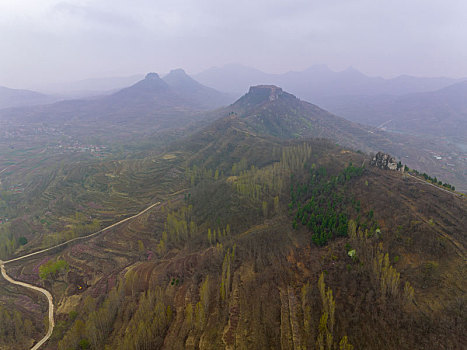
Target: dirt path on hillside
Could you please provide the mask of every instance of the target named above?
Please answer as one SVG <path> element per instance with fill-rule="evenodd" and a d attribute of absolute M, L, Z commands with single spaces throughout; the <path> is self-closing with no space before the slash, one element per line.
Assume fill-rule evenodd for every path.
<path fill-rule="evenodd" d="M 53 298 L 50 292 L 44 289 L 21 281 L 17 281 L 12 278 L 7 274 L 4 266 L 4 262 L 0 261 L 0 265 L 1 273 L 5 280 L 13 284 L 17 285 L 37 291 L 45 295 L 48 301 L 49 305 L 48 320 L 49 320 L 48 325 L 48 330 L 45 336 L 37 343 L 30 350 L 37 350 L 49 339 L 52 334 L 54 327 L 54 311 Z"/>
<path fill-rule="evenodd" d="M 156 202 L 158 203 L 153 204 L 137 214 L 122 220 L 109 226 L 105 227 L 105 228 L 93 233 L 86 236 L 78 237 L 56 245 L 45 249 L 41 250 L 22 256 L 8 260 L 3 262 L 5 264 L 21 260 L 37 255 L 47 252 L 74 242 L 91 238 L 110 229 L 119 225 L 123 223 L 138 217 L 156 206 L 160 204 L 160 202 Z"/>
<path fill-rule="evenodd" d="M 460 198 L 464 198 L 465 197 L 453 191 L 447 190 L 433 184 L 423 180 L 419 178 L 408 173 L 404 173 L 419 182 L 426 184 L 445 192 L 458 197 Z"/>
<path fill-rule="evenodd" d="M 15 280 L 6 273 L 5 264 L 23 260 L 52 250 L 77 241 L 88 239 L 135 218 L 139 217 L 153 208 L 161 204 L 161 202 L 157 202 L 138 213 L 132 216 L 115 223 L 87 236 L 79 237 L 70 240 L 45 249 L 22 256 L 5 261 L 0 261 L 0 265 L 1 273 L 5 280 L 13 284 L 17 285 L 37 291 L 43 294 L 47 297 L 49 305 L 49 325 L 47 333 L 31 350 L 36 350 L 46 342 L 50 337 L 54 328 L 54 311 L 53 298 L 50 292 L 45 289 L 23 282 Z"/>

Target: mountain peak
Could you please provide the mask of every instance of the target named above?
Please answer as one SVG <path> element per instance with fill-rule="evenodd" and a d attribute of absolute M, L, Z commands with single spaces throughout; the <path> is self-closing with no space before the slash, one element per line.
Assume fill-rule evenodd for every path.
<path fill-rule="evenodd" d="M 248 94 L 260 97 L 267 97 L 268 100 L 271 101 L 277 100 L 284 92 L 283 92 L 282 88 L 278 87 L 274 85 L 259 85 L 255 86 L 251 86 L 249 90 Z"/>
<path fill-rule="evenodd" d="M 175 69 L 170 71 L 168 74 L 163 77 L 163 80 L 171 86 L 173 87 L 177 87 L 177 88 L 190 86 L 192 89 L 195 85 L 198 89 L 200 84 L 190 77 L 183 69 L 179 68 L 180 69 Z"/>
<path fill-rule="evenodd" d="M 179 68 L 171 70 L 167 76 L 171 76 L 186 77 L 188 76 L 186 72 L 181 68 Z"/>
<path fill-rule="evenodd" d="M 138 98 L 142 96 L 141 94 L 149 94 L 151 95 L 156 92 L 168 91 L 169 87 L 166 82 L 161 79 L 157 73 L 150 72 L 146 75 L 144 79 L 127 88 L 123 89 L 110 96 L 118 96 L 118 98 L 125 96 L 134 98 Z"/>
<path fill-rule="evenodd" d="M 159 75 L 157 73 L 151 72 L 149 73 L 145 76 L 145 80 L 156 80 L 160 79 Z"/>
<path fill-rule="evenodd" d="M 256 86 L 251 86 L 248 93 L 239 99 L 236 103 L 244 105 L 257 105 L 262 104 L 267 102 L 271 102 L 285 98 L 291 98 L 295 99 L 295 96 L 283 91 L 280 87 L 273 85 L 258 85 Z"/>
<path fill-rule="evenodd" d="M 367 78 L 365 75 L 358 70 L 352 66 L 349 66 L 348 68 L 340 72 L 340 73 L 348 76 L 359 77 L 363 77 Z"/>

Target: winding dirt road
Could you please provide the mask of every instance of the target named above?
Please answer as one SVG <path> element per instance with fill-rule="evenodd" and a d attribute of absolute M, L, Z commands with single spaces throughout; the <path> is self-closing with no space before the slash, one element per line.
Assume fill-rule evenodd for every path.
<path fill-rule="evenodd" d="M 48 314 L 49 322 L 48 330 L 45 336 L 37 343 L 30 350 L 37 350 L 49 339 L 52 334 L 54 327 L 54 309 L 53 300 L 52 296 L 50 292 L 42 288 L 26 283 L 12 279 L 6 272 L 3 261 L 0 261 L 0 265 L 1 273 L 5 280 L 13 284 L 21 286 L 27 288 L 35 290 L 45 295 L 48 301 L 49 305 L 49 310 Z"/>
<path fill-rule="evenodd" d="M 128 221 L 138 217 L 160 204 L 161 202 L 154 203 L 140 212 L 132 216 L 115 223 L 87 236 L 79 237 L 70 240 L 45 249 L 22 256 L 5 261 L 0 261 L 0 265 L 1 273 L 5 280 L 13 284 L 17 285 L 37 291 L 45 295 L 49 304 L 49 310 L 48 314 L 49 324 L 47 333 L 42 339 L 31 348 L 31 350 L 37 350 L 49 339 L 52 334 L 55 325 L 54 320 L 54 311 L 53 298 L 50 292 L 38 286 L 15 280 L 8 275 L 5 269 L 5 264 L 23 260 L 52 250 L 74 242 L 91 238 L 110 229 Z"/>

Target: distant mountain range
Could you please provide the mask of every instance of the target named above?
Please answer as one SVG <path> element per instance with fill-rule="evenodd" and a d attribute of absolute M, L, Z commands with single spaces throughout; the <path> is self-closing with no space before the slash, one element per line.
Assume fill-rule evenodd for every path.
<path fill-rule="evenodd" d="M 192 131 L 211 121 L 228 117 L 229 125 L 234 123 L 236 129 L 259 135 L 266 135 L 281 138 L 326 138 L 347 147 L 368 152 L 383 150 L 401 158 L 411 167 L 425 171 L 457 185 L 459 189 L 464 188 L 465 178 L 464 172 L 465 164 L 450 144 L 439 142 L 439 138 L 426 138 L 424 129 L 430 129 L 439 136 L 448 135 L 450 130 L 455 130 L 461 136 L 465 129 L 463 89 L 467 83 L 460 82 L 435 92 L 426 92 L 401 96 L 382 95 L 366 97 L 371 101 L 362 107 L 385 108 L 390 115 L 379 112 L 374 118 L 371 110 L 366 113 L 361 112 L 361 97 L 357 95 L 345 98 L 328 96 L 321 97 L 331 112 L 339 107 L 341 112 L 336 114 L 374 126 L 364 126 L 337 116 L 315 105 L 304 101 L 274 85 L 262 85 L 251 87 L 248 93 L 231 105 L 227 106 L 233 100 L 232 96 L 201 84 L 189 76 L 182 69 L 176 69 L 162 78 L 157 73 L 148 73 L 145 78 L 130 86 L 109 95 L 83 99 L 63 101 L 47 105 L 0 110 L 0 119 L 19 122 L 38 123 L 67 127 L 77 137 L 92 135 L 108 138 L 137 137 L 176 129 L 188 133 L 187 125 L 192 125 Z M 390 134 L 376 127 L 390 119 L 397 121 L 395 112 L 400 112 L 401 120 L 398 125 L 406 125 L 412 135 Z M 448 83 L 446 79 L 427 79 L 424 86 L 420 81 L 410 86 L 420 89 Z M 362 74 L 351 70 L 337 75 L 341 77 L 360 77 L 363 81 Z M 427 122 L 416 118 L 423 113 L 434 117 Z M 441 154 L 446 158 L 441 165 L 435 156 Z M 315 66 L 314 71 L 327 72 L 330 70 Z M 354 101 L 355 109 L 351 110 L 346 101 Z M 452 115 L 445 113 L 446 108 L 452 111 Z M 416 115 L 409 118 L 410 113 Z M 353 112 L 350 117 L 348 110 Z M 236 77 L 241 80 L 241 74 Z"/>
<path fill-rule="evenodd" d="M 131 124 L 140 126 L 144 124 L 153 129 L 158 129 L 180 125 L 187 121 L 187 116 L 204 110 L 216 108 L 231 101 L 230 96 L 199 84 L 187 75 L 184 71 L 179 69 L 171 72 L 162 79 L 155 73 L 150 73 L 142 80 L 129 87 L 120 90 L 110 95 L 85 99 L 67 100 L 44 106 L 11 109 L 2 111 L 0 117 L 6 120 L 20 120 L 34 122 L 61 123 L 80 122 L 94 122 L 101 125 L 119 124 L 124 125 Z"/>
<path fill-rule="evenodd" d="M 369 77 L 352 68 L 339 72 L 334 72 L 324 65 L 313 66 L 301 72 L 290 72 L 283 74 L 268 74 L 255 69 L 238 65 L 228 65 L 221 68 L 210 68 L 194 77 L 202 83 L 220 90 L 234 92 L 243 91 L 249 86 L 259 84 L 271 84 L 278 85 L 302 99 L 317 104 L 338 115 L 350 120 L 399 132 L 410 133 L 416 135 L 434 135 L 438 137 L 459 137 L 466 141 L 467 127 L 467 79 L 435 78 L 420 78 L 405 75 L 390 79 L 385 79 L 378 77 Z"/>
<path fill-rule="evenodd" d="M 226 105 L 233 102 L 235 98 L 232 94 L 222 93 L 212 88 L 203 85 L 186 74 L 183 69 L 174 69 L 162 79 L 174 90 L 190 102 L 203 108 L 215 108 Z"/>
<path fill-rule="evenodd" d="M 269 74 L 256 69 L 235 64 L 231 64 L 218 68 L 212 68 L 195 75 L 194 78 L 203 84 L 214 88 L 218 90 L 240 94 L 250 86 L 262 84 L 271 84 L 278 85 L 302 99 L 320 104 L 319 98 L 323 97 L 349 95 L 365 95 L 369 96 L 384 95 L 401 95 L 412 93 L 433 91 L 462 81 L 462 79 L 441 78 L 420 78 L 405 75 L 390 79 L 386 79 L 379 77 L 369 77 L 353 68 L 349 68 L 343 71 L 337 72 L 331 70 L 325 65 L 315 65 L 303 71 L 293 71 L 281 74 Z"/>
<path fill-rule="evenodd" d="M 17 89 L 13 89 L 5 87 L 0 86 L 0 109 L 16 107 L 23 106 L 27 106 L 45 104 L 54 102 L 58 100 L 59 98 L 28 90 Z"/>
<path fill-rule="evenodd" d="M 18 191 L 2 191 L 2 212 L 8 212 L 7 234 L 0 235 L 0 257 L 5 260 L 20 256 L 25 259 L 8 262 L 7 272 L 15 279 L 42 286 L 64 305 L 54 312 L 60 322 L 47 346 L 59 349 L 89 348 L 122 350 L 171 348 L 230 349 L 423 349 L 462 348 L 465 331 L 463 304 L 465 293 L 466 202 L 459 195 L 397 171 L 386 170 L 369 165 L 370 156 L 335 144 L 339 143 L 383 149 L 406 139 L 339 118 L 272 85 L 253 86 L 234 104 L 204 114 L 205 126 L 165 148 L 127 153 L 113 152 L 110 157 L 89 160 L 47 149 L 2 173 L 2 187 Z M 152 104 L 168 110 L 187 102 L 154 73 L 134 85 L 98 102 L 115 104 L 114 111 L 128 104 L 134 108 Z M 3 324 L 12 319 L 9 312 L 18 308 L 21 292 L 2 283 Z M 2 349 L 9 350 L 28 347 L 40 333 L 34 329 L 19 339 L 13 331 L 2 338 Z M 43 313 L 28 311 L 38 330 L 43 330 Z M 51 276 L 36 273 L 58 262 L 64 265 Z M 85 130 L 91 132 L 95 123 L 90 123 Z M 130 119 L 126 127 L 136 130 Z M 198 96 L 190 89 L 188 96 Z"/>
<path fill-rule="evenodd" d="M 408 94 L 400 96 L 345 96 L 323 99 L 321 105 L 327 109 L 350 120 L 383 128 L 383 129 L 414 134 L 453 137 L 461 139 L 467 143 L 467 80 L 435 91 Z"/>
<path fill-rule="evenodd" d="M 449 146 L 440 144 L 431 139 L 420 138 L 415 136 L 386 132 L 377 128 L 353 122 L 335 115 L 313 104 L 301 100 L 289 93 L 274 85 L 260 85 L 251 87 L 247 93 L 230 106 L 218 110 L 207 115 L 206 119 L 216 121 L 211 125 L 212 131 L 208 128 L 204 131 L 204 135 L 195 135 L 192 140 L 203 140 L 204 144 L 211 134 L 233 130 L 254 136 L 271 137 L 282 139 L 301 139 L 318 138 L 327 139 L 346 147 L 367 152 L 374 152 L 382 150 L 396 156 L 412 168 L 421 169 L 456 184 L 459 189 L 464 189 L 466 181 L 463 172 L 465 165 L 461 160 L 457 159 L 450 160 L 458 170 L 443 170 L 432 155 L 429 150 L 437 150 L 446 154 L 450 151 Z M 223 138 L 222 142 L 228 142 L 231 132 Z M 191 144 L 189 147 L 197 148 Z"/>
<path fill-rule="evenodd" d="M 116 91 L 134 84 L 144 78 L 144 74 L 135 74 L 130 76 L 114 77 L 94 78 L 68 82 L 49 84 L 42 87 L 38 90 L 48 93 L 64 96 L 68 96 L 68 98 L 78 98 L 96 95 L 109 94 Z"/>

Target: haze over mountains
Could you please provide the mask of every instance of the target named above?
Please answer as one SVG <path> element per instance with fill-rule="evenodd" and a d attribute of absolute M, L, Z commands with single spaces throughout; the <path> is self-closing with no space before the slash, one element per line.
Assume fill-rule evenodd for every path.
<path fill-rule="evenodd" d="M 51 103 L 56 101 L 60 98 L 50 96 L 40 93 L 34 91 L 18 89 L 13 89 L 5 87 L 0 86 L 0 109 L 7 108 L 45 104 Z"/>
<path fill-rule="evenodd" d="M 355 122 L 422 137 L 434 137 L 439 138 L 438 144 L 449 143 L 443 146 L 465 151 L 467 142 L 466 136 L 467 124 L 467 91 L 465 79 L 437 78 L 420 78 L 405 75 L 390 79 L 375 77 L 369 77 L 352 68 L 339 72 L 334 72 L 324 65 L 313 66 L 304 71 L 279 74 L 268 74 L 255 69 L 238 65 L 227 65 L 220 68 L 212 68 L 195 76 L 200 82 L 224 91 L 237 91 L 248 86 L 258 84 L 274 84 L 304 100 L 318 105 L 335 114 Z M 436 150 L 432 149 L 432 156 L 436 156 Z"/>
<path fill-rule="evenodd" d="M 201 83 L 219 90 L 240 94 L 250 86 L 261 84 L 272 84 L 277 85 L 305 100 L 318 102 L 318 98 L 329 96 L 362 95 L 401 95 L 411 93 L 433 91 L 466 79 L 438 78 L 421 78 L 404 75 L 390 79 L 386 79 L 378 77 L 370 77 L 351 67 L 343 71 L 337 72 L 331 70 L 325 65 L 315 65 L 303 71 L 293 71 L 281 74 L 269 74 L 256 69 L 236 64 L 232 64 L 217 68 L 212 68 L 192 76 Z"/>
<path fill-rule="evenodd" d="M 461 144 L 466 142 L 464 138 L 467 118 L 467 86 L 463 79 L 439 78 L 421 78 L 404 76 L 388 79 L 367 76 L 352 68 L 339 72 L 334 72 L 324 65 L 316 65 L 300 72 L 290 72 L 282 74 L 268 74 L 259 70 L 234 64 L 218 68 L 212 68 L 195 75 L 193 79 L 180 69 L 172 71 L 162 78 L 179 97 L 166 95 L 159 100 L 136 108 L 135 112 L 146 114 L 145 110 L 153 108 L 155 112 L 165 104 L 164 99 L 179 106 L 184 105 L 194 109 L 212 109 L 232 102 L 252 85 L 273 84 L 281 87 L 302 99 L 319 105 L 334 113 L 350 120 L 369 125 L 382 127 L 386 130 L 411 133 L 417 135 L 430 135 L 460 138 Z M 93 114 L 96 109 L 100 110 L 105 114 L 126 114 L 132 107 L 128 104 L 121 112 L 118 100 L 126 94 L 117 90 L 138 79 L 139 75 L 129 77 L 85 80 L 60 87 L 65 94 L 73 90 L 76 97 L 96 95 L 105 95 L 93 102 L 78 103 L 74 101 L 72 106 L 79 106 L 77 113 L 81 115 Z M 35 92 L 2 88 L 0 92 L 0 108 L 46 104 L 66 97 L 49 96 Z M 65 108 L 70 102 L 64 102 L 61 106 Z M 136 82 L 134 88 L 139 89 Z"/>
<path fill-rule="evenodd" d="M 152 130 L 178 126 L 188 121 L 187 116 L 207 109 L 212 109 L 228 103 L 232 98 L 227 95 L 202 85 L 193 80 L 181 70 L 175 70 L 161 79 L 157 73 L 148 73 L 145 78 L 130 86 L 108 95 L 85 99 L 67 100 L 48 105 L 4 110 L 0 112 L 0 118 L 6 121 L 15 121 L 43 122 L 57 124 L 83 122 L 95 122 L 97 126 L 107 126 L 111 127 L 115 124 L 124 125 L 132 124 L 134 128 L 146 126 Z"/>
<path fill-rule="evenodd" d="M 264 84 L 275 84 L 304 100 L 314 103 L 334 113 L 350 120 L 374 126 L 384 125 L 389 130 L 419 134 L 464 137 L 467 120 L 467 91 L 465 79 L 437 78 L 420 78 L 405 75 L 390 79 L 385 79 L 378 77 L 369 77 L 352 68 L 339 72 L 334 72 L 324 65 L 313 66 L 301 72 L 290 72 L 282 74 L 268 74 L 255 69 L 238 65 L 228 65 L 221 68 L 213 68 L 194 76 L 202 83 L 223 91 L 241 92 L 251 85 Z"/>
<path fill-rule="evenodd" d="M 247 93 L 229 106 L 195 115 L 199 122 L 194 131 L 167 145 L 133 153 L 109 152 L 109 156 L 94 157 L 77 152 L 66 153 L 64 143 L 71 129 L 93 130 L 99 119 L 89 114 L 72 117 L 72 101 L 65 118 L 52 125 L 70 125 L 57 136 L 61 148 L 49 147 L 54 138 L 46 133 L 47 146 L 36 144 L 32 137 L 24 144 L 36 152 L 19 163 L 24 150 L 12 149 L 3 141 L 3 164 L 0 214 L 10 220 L 0 228 L 0 258 L 4 260 L 44 248 L 55 247 L 34 256 L 6 263 L 6 270 L 12 278 L 48 289 L 55 299 L 56 328 L 47 345 L 56 350 L 103 349 L 131 350 L 169 348 L 215 349 L 226 348 L 324 348 L 324 338 L 333 348 L 384 349 L 439 349 L 446 343 L 460 349 L 465 332 L 463 301 L 465 293 L 465 200 L 461 195 L 396 171 L 369 165 L 371 156 L 351 148 L 378 149 L 389 147 L 415 152 L 419 147 L 408 139 L 345 120 L 272 85 L 251 86 Z M 127 105 L 138 111 L 158 107 L 156 113 L 139 117 L 148 125 L 177 127 L 189 115 L 177 115 L 174 111 L 200 108 L 192 94 L 180 94 L 155 73 L 149 73 L 143 80 L 112 95 L 77 104 L 95 103 L 102 108 L 114 104 L 112 111 L 101 120 L 115 126 L 127 112 L 126 130 L 138 132 L 130 110 L 119 111 Z M 1 299 L 11 301 L 1 308 L 2 325 L 14 316 L 28 326 L 0 337 L 2 349 L 16 350 L 18 343 L 29 344 L 44 334 L 44 307 L 20 290 L 0 280 Z M 19 133 L 12 144 L 21 147 Z M 80 237 L 78 241 L 56 246 L 62 242 Z M 179 84 L 180 72 L 176 72 L 174 81 Z M 39 135 L 45 127 L 33 130 Z"/>
<path fill-rule="evenodd" d="M 414 134 L 422 134 L 443 137 L 454 137 L 462 140 L 467 144 L 467 82 L 463 81 L 434 91 L 414 93 L 397 96 L 392 95 L 376 96 L 342 96 L 338 98 L 333 97 L 322 99 L 322 106 L 335 113 L 351 120 L 370 125 L 384 127 L 385 129 Z"/>
<path fill-rule="evenodd" d="M 37 89 L 51 94 L 58 94 L 64 96 L 68 96 L 76 98 L 79 97 L 84 97 L 99 94 L 115 92 L 115 91 L 132 85 L 144 78 L 144 74 L 134 74 L 135 75 L 117 77 L 92 78 L 75 81 L 48 84 L 42 87 L 38 87 Z"/>
<path fill-rule="evenodd" d="M 369 78 L 353 70 L 335 74 L 322 65 L 308 70 L 309 77 L 314 76 L 313 80 L 307 80 L 298 73 L 289 73 L 283 76 L 293 77 L 297 89 L 301 86 L 308 94 L 322 87 L 321 97 L 309 101 L 323 100 L 330 111 L 339 111 L 338 115 L 363 124 L 357 124 L 336 116 L 312 104 L 301 101 L 294 96 L 275 86 L 255 87 L 231 106 L 216 112 L 206 111 L 230 104 L 234 99 L 232 94 L 223 93 L 201 84 L 189 76 L 181 69 L 175 69 L 161 79 L 157 73 L 149 73 L 145 78 L 130 86 L 108 95 L 84 99 L 63 101 L 48 105 L 19 108 L 0 111 L 0 118 L 6 121 L 45 123 L 52 125 L 73 125 L 72 132 L 81 137 L 89 134 L 83 127 L 93 128 L 91 134 L 99 134 L 99 138 L 111 139 L 113 134 L 130 137 L 183 128 L 197 121 L 209 121 L 232 113 L 247 116 L 249 130 L 255 133 L 265 132 L 275 137 L 314 137 L 327 138 L 346 146 L 368 152 L 383 150 L 404 159 L 411 166 L 431 173 L 457 185 L 459 189 L 464 189 L 466 164 L 463 158 L 454 154 L 462 154 L 463 134 L 465 127 L 465 100 L 462 88 L 467 84 L 460 82 L 436 92 L 427 92 L 398 96 L 325 96 L 326 93 L 349 91 L 397 91 L 398 84 L 405 85 L 405 91 L 430 89 L 453 81 L 443 78 L 435 79 L 401 78 L 388 81 L 378 78 Z M 384 133 L 375 126 L 409 132 L 415 136 Z M 457 145 L 438 138 L 458 135 Z M 273 79 L 257 72 L 252 79 Z M 437 136 L 427 141 L 424 136 L 428 133 Z M 442 164 L 437 159 L 438 154 L 446 157 Z M 240 68 L 246 74 L 251 73 L 251 69 Z M 238 81 L 243 79 L 241 74 L 236 74 Z M 227 66 L 231 70 L 238 66 Z M 222 81 L 229 81 L 228 76 Z M 364 103 L 369 98 L 372 102 Z"/>
<path fill-rule="evenodd" d="M 0 350 L 241 350 L 455 350 L 467 347 L 467 91 L 467 1 L 371 1 L 367 0 L 337 1 L 220 1 L 4 0 L 0 2 L 0 120 Z"/>
<path fill-rule="evenodd" d="M 449 154 L 454 151 L 447 145 L 438 143 L 432 139 L 421 137 L 386 132 L 377 128 L 353 122 L 331 113 L 309 102 L 300 100 L 293 95 L 274 85 L 261 85 L 250 87 L 249 92 L 229 106 L 207 115 L 207 120 L 218 120 L 224 129 L 230 127 L 254 135 L 260 135 L 286 139 L 298 139 L 319 138 L 331 140 L 341 145 L 366 152 L 375 152 L 382 150 L 396 156 L 415 169 L 425 169 L 441 178 L 445 178 L 457 185 L 460 190 L 465 190 L 466 179 L 462 172 L 467 168 L 462 157 L 453 157 L 448 161 L 456 166 L 446 171 L 432 155 L 432 150 L 437 150 L 438 154 Z"/>

